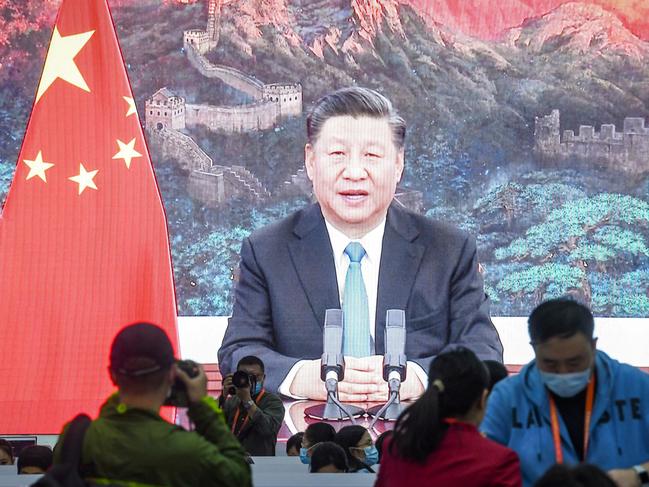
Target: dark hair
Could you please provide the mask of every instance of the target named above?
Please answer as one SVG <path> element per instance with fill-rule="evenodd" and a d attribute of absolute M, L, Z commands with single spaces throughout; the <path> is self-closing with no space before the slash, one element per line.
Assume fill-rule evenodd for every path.
<path fill-rule="evenodd" d="M 0 450 L 4 451 L 8 454 L 11 459 L 12 464 L 13 464 L 14 458 L 13 448 L 11 444 L 7 440 L 0 438 Z"/>
<path fill-rule="evenodd" d="M 336 91 L 320 98 L 311 109 L 307 116 L 306 123 L 307 138 L 310 145 L 315 143 L 325 122 L 332 117 L 341 116 L 386 118 L 393 134 L 393 142 L 397 148 L 402 148 L 405 142 L 406 128 L 405 121 L 400 117 L 390 101 L 386 97 L 371 89 L 359 87 L 348 87 Z"/>
<path fill-rule="evenodd" d="M 309 425 L 306 429 L 304 433 L 304 437 L 308 440 L 311 445 L 318 443 L 330 441 L 334 441 L 335 435 L 336 437 L 336 432 L 332 425 L 327 423 L 322 422 L 318 422 Z"/>
<path fill-rule="evenodd" d="M 508 371 L 504 364 L 498 361 L 494 360 L 485 360 L 483 362 L 487 368 L 489 373 L 490 380 L 488 388 L 489 392 L 491 392 L 494 386 L 499 382 L 504 379 L 508 377 Z"/>
<path fill-rule="evenodd" d="M 380 465 L 382 455 L 383 445 L 384 441 L 388 438 L 392 436 L 393 432 L 392 430 L 386 430 L 378 436 L 375 442 L 375 447 L 377 448 L 378 454 L 378 462 Z"/>
<path fill-rule="evenodd" d="M 559 298 L 543 302 L 533 310 L 528 320 L 528 330 L 532 345 L 542 343 L 554 337 L 569 338 L 579 332 L 592 340 L 594 328 L 594 320 L 591 311 L 584 305 L 570 298 Z"/>
<path fill-rule="evenodd" d="M 53 463 L 53 453 L 51 448 L 41 445 L 32 445 L 23 449 L 17 459 L 17 473 L 21 474 L 22 470 L 27 467 L 37 467 L 44 471 L 47 471 Z"/>
<path fill-rule="evenodd" d="M 288 454 L 291 448 L 295 448 L 299 451 L 301 447 L 302 441 L 304 434 L 303 432 L 298 432 L 290 437 L 287 441 L 286 446 L 286 452 L 288 456 Z"/>
<path fill-rule="evenodd" d="M 545 473 L 534 485 L 534 487 L 614 487 L 617 485 L 605 472 L 595 465 L 585 464 L 581 464 L 571 467 L 561 464 L 557 464 L 550 468 Z"/>
<path fill-rule="evenodd" d="M 346 454 L 342 447 L 335 443 L 330 441 L 319 443 L 318 445 L 311 454 L 310 469 L 310 473 L 317 473 L 320 469 L 329 465 L 334 465 L 339 470 L 346 472 L 349 470 Z"/>
<path fill-rule="evenodd" d="M 447 430 L 448 425 L 443 419 L 467 413 L 480 398 L 489 385 L 489 377 L 487 368 L 473 352 L 466 348 L 460 347 L 454 350 L 438 355 L 431 363 L 428 376 L 428 387 L 422 396 L 399 416 L 394 428 L 393 438 L 390 444 L 390 450 L 405 459 L 424 462 L 428 455 L 436 449 Z"/>
<path fill-rule="evenodd" d="M 265 373 L 265 368 L 264 364 L 262 360 L 255 356 L 246 356 L 242 358 L 238 362 L 237 366 L 237 370 L 240 366 L 245 365 L 258 365 L 263 373 L 264 371 Z"/>
<path fill-rule="evenodd" d="M 363 436 L 363 435 L 369 431 L 364 427 L 360 425 L 350 425 L 342 428 L 337 432 L 334 441 L 343 448 L 346 454 L 350 470 L 353 472 L 364 469 L 374 474 L 374 471 L 371 467 L 360 460 L 351 453 L 351 448 L 355 448 Z"/>

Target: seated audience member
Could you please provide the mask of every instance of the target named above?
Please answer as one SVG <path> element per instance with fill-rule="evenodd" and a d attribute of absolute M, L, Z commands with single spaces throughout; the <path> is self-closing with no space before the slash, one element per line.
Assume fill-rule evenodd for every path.
<path fill-rule="evenodd" d="M 383 451 L 383 446 L 386 439 L 392 437 L 393 431 L 391 430 L 387 430 L 380 434 L 378 438 L 376 439 L 375 444 L 376 448 L 378 452 L 378 459 L 377 464 L 380 464 Z"/>
<path fill-rule="evenodd" d="M 53 453 L 51 448 L 47 446 L 37 445 L 33 445 L 23 449 L 17 459 L 17 474 L 43 474 L 49 469 L 53 462 Z"/>
<path fill-rule="evenodd" d="M 98 418 L 91 423 L 85 435 L 81 460 L 89 476 L 102 482 L 134 483 L 173 486 L 225 486 L 238 487 L 251 486 L 251 471 L 245 459 L 245 452 L 226 424 L 223 413 L 213 399 L 207 396 L 207 378 L 203 368 L 199 367 L 198 375 L 192 378 L 176 366 L 171 342 L 163 330 L 153 324 L 139 323 L 125 327 L 117 334 L 111 347 L 109 373 L 118 390 L 103 405 Z M 196 430 L 190 432 L 164 420 L 158 413 L 177 378 L 185 384 L 189 405 L 187 413 Z M 61 462 L 59 445 L 65 440 L 65 428 L 54 451 L 54 464 Z"/>
<path fill-rule="evenodd" d="M 234 434 L 248 453 L 253 456 L 274 456 L 278 433 L 284 418 L 285 411 L 282 401 L 279 396 L 264 389 L 265 371 L 264 363 L 258 358 L 253 356 L 247 356 L 238 361 L 237 372 L 243 372 L 248 375 L 247 385 L 241 385 L 233 382 L 233 374 L 227 375 L 223 381 L 223 397 L 227 398 L 223 403 L 223 409 L 228 424 Z"/>
<path fill-rule="evenodd" d="M 310 473 L 343 473 L 348 472 L 348 466 L 346 454 L 342 447 L 333 442 L 327 441 L 318 444 L 313 450 L 310 466 Z"/>
<path fill-rule="evenodd" d="M 483 437 L 477 429 L 484 414 L 488 391 L 489 379 L 486 367 L 473 352 L 465 348 L 459 348 L 436 356 L 430 367 L 428 389 L 418 400 L 402 413 L 396 422 L 392 437 L 384 443 L 376 487 L 439 486 L 484 487 L 521 487 L 521 478 L 518 459 L 514 451 Z"/>
<path fill-rule="evenodd" d="M 313 450 L 315 446 L 321 443 L 334 440 L 336 433 L 334 428 L 330 424 L 322 422 L 317 422 L 309 425 L 304 433 L 300 450 L 300 459 L 303 464 L 310 464 L 311 456 Z"/>
<path fill-rule="evenodd" d="M 496 384 L 502 380 L 508 377 L 508 373 L 507 369 L 503 363 L 493 360 L 485 360 L 483 362 L 487 368 L 489 373 L 490 381 L 488 389 L 490 393 Z"/>
<path fill-rule="evenodd" d="M 299 456 L 303 438 L 304 434 L 303 432 L 298 432 L 290 437 L 287 441 L 286 446 L 286 452 L 287 456 Z"/>
<path fill-rule="evenodd" d="M 497 384 L 490 397 L 482 429 L 488 437 L 515 450 L 520 458 L 524 484 L 530 486 L 554 463 L 576 464 L 584 462 L 596 465 L 606 470 L 619 486 L 639 486 L 648 482 L 649 452 L 649 375 L 629 365 L 622 364 L 596 349 L 597 338 L 593 338 L 594 319 L 588 308 L 570 299 L 553 299 L 538 306 L 529 316 L 528 327 L 535 358 L 516 375 Z"/>
<path fill-rule="evenodd" d="M 0 466 L 5 465 L 13 465 L 14 460 L 13 453 L 13 448 L 11 444 L 6 440 L 0 438 Z"/>
<path fill-rule="evenodd" d="M 576 466 L 571 467 L 564 465 L 556 465 L 550 468 L 534 485 L 534 487 L 616 487 L 616 483 L 603 471 L 599 468 L 593 465 L 587 464 L 581 464 Z"/>
<path fill-rule="evenodd" d="M 347 456 L 349 467 L 349 472 L 364 472 L 375 473 L 371 466 L 376 464 L 378 460 L 378 452 L 367 429 L 359 425 L 352 425 L 341 428 L 336 434 L 334 441 L 344 449 Z"/>

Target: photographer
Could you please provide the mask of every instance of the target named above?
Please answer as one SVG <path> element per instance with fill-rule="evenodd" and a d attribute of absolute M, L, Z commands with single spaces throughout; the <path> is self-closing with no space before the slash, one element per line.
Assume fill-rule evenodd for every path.
<path fill-rule="evenodd" d="M 239 360 L 236 373 L 225 376 L 223 380 L 223 394 L 219 400 L 223 407 L 227 422 L 232 432 L 239 440 L 247 452 L 253 456 L 274 456 L 278 433 L 283 420 L 285 411 L 281 399 L 276 395 L 265 390 L 263 384 L 265 379 L 264 364 L 259 358 L 252 356 L 247 356 Z"/>
<path fill-rule="evenodd" d="M 146 323 L 138 323 L 126 327 L 117 334 L 111 347 L 109 372 L 112 380 L 119 390 L 108 399 L 101 409 L 99 417 L 90 424 L 84 438 L 81 459 L 86 476 L 102 482 L 131 483 L 172 486 L 221 486 L 244 487 L 251 486 L 250 468 L 245 459 L 245 453 L 224 422 L 223 413 L 212 398 L 207 396 L 207 378 L 202 368 L 195 364 L 188 370 L 176 365 L 172 346 L 165 332 L 159 327 Z M 189 432 L 164 420 L 159 414 L 160 409 L 170 395 L 175 398 L 185 395 L 189 417 L 195 425 L 195 432 Z M 54 465 L 62 462 L 61 447 L 65 438 L 66 427 L 55 450 Z"/>

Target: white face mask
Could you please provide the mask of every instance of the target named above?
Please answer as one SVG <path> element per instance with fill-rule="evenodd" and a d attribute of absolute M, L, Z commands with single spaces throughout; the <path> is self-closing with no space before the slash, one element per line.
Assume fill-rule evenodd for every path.
<path fill-rule="evenodd" d="M 543 382 L 552 392 L 561 397 L 570 397 L 574 396 L 586 388 L 590 379 L 592 372 L 590 368 L 589 368 L 581 372 L 560 374 L 545 372 L 539 370 L 540 375 Z"/>

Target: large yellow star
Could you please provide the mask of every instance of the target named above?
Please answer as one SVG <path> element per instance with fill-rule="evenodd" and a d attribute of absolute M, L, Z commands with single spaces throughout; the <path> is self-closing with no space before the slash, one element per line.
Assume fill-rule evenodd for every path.
<path fill-rule="evenodd" d="M 74 58 L 78 54 L 88 41 L 95 31 L 90 31 L 78 34 L 67 36 L 61 36 L 56 26 L 54 30 L 37 93 L 36 102 L 38 102 L 41 97 L 49 88 L 53 84 L 55 80 L 59 78 L 85 91 L 91 92 L 76 64 Z"/>
<path fill-rule="evenodd" d="M 137 114 L 137 112 L 135 102 L 133 98 L 131 97 L 123 96 L 123 99 L 127 102 L 129 107 L 125 117 L 127 117 L 133 114 Z"/>
<path fill-rule="evenodd" d="M 97 190 L 97 188 L 93 180 L 93 179 L 98 172 L 98 170 L 88 171 L 84 168 L 83 164 L 80 164 L 80 171 L 78 175 L 67 178 L 75 182 L 79 185 L 78 193 L 79 195 L 87 188 L 89 188 Z"/>
<path fill-rule="evenodd" d="M 130 168 L 131 161 L 133 158 L 142 157 L 142 155 L 134 149 L 136 138 L 134 138 L 127 144 L 125 143 L 118 139 L 117 138 L 117 143 L 119 148 L 119 152 L 112 157 L 112 159 L 123 159 L 125 163 L 127 168 Z"/>
<path fill-rule="evenodd" d="M 55 165 L 52 163 L 44 162 L 42 156 L 42 151 L 39 151 L 34 161 L 25 159 L 23 161 L 30 169 L 29 173 L 25 179 L 28 180 L 37 175 L 42 181 L 46 182 L 46 175 L 45 171 L 49 169 Z"/>

